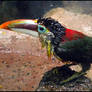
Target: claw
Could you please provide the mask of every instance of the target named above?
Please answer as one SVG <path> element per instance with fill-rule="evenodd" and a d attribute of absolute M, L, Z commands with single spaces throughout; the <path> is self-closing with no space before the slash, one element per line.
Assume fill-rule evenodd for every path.
<path fill-rule="evenodd" d="M 58 74 L 59 73 L 58 69 L 54 69 L 53 72 L 53 74 Z"/>

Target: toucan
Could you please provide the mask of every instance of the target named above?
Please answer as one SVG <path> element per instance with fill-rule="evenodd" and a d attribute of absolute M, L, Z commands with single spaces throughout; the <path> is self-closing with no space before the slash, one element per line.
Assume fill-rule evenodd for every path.
<path fill-rule="evenodd" d="M 70 62 L 74 64 L 80 64 L 82 66 L 82 70 L 81 71 L 76 73 L 67 79 L 62 81 L 61 85 L 62 84 L 63 84 L 79 77 L 87 73 L 85 72 L 90 69 L 90 66 L 92 62 L 92 37 L 90 37 L 86 35 L 81 32 L 67 28 L 63 25 L 61 24 L 56 20 L 50 17 L 48 18 L 31 19 L 19 19 L 13 20 L 3 23 L 0 25 L 0 29 L 7 29 L 11 31 L 19 32 L 27 34 L 34 36 L 39 37 L 41 43 L 43 48 L 46 47 L 47 52 L 48 60 L 51 60 L 51 57 L 54 56 L 61 61 L 66 63 L 68 66 L 67 62 Z"/>

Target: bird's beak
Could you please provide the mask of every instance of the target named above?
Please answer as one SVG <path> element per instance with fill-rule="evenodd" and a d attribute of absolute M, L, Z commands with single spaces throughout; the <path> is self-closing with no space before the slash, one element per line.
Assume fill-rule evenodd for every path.
<path fill-rule="evenodd" d="M 0 25 L 0 28 L 3 29 L 7 29 L 12 31 L 19 32 L 27 34 L 34 36 L 38 36 L 38 28 L 37 19 L 32 19 L 34 20 L 28 19 L 16 19 L 18 20 L 14 20 L 6 22 Z"/>

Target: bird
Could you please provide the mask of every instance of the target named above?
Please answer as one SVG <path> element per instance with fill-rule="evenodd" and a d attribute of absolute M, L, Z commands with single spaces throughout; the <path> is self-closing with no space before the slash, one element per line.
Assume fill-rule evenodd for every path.
<path fill-rule="evenodd" d="M 62 81 L 61 85 L 79 77 L 86 74 L 86 71 L 89 70 L 92 62 L 92 37 L 90 37 L 84 34 L 83 33 L 76 30 L 71 29 L 67 28 L 56 20 L 50 17 L 46 18 L 32 19 L 19 19 L 6 22 L 0 25 L 0 29 L 7 29 L 12 31 L 21 32 L 26 34 L 33 35 L 39 37 L 39 39 L 42 44 L 42 48 L 46 47 L 48 59 L 51 60 L 51 57 L 54 56 L 61 61 L 65 63 L 68 65 L 66 66 L 71 65 L 66 63 L 71 62 L 73 64 L 77 64 L 81 65 L 82 69 L 81 71 L 74 74 L 70 77 L 65 80 Z M 24 29 L 28 29 L 26 31 L 22 30 Z"/>

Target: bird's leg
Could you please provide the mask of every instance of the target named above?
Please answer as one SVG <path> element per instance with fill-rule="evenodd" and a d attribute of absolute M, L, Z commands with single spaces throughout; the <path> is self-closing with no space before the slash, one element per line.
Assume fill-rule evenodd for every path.
<path fill-rule="evenodd" d="M 62 85 L 68 82 L 73 80 L 74 79 L 79 78 L 81 76 L 86 74 L 86 72 L 80 71 L 82 72 L 78 72 L 74 74 L 70 77 L 65 80 L 61 81 L 60 85 Z"/>

